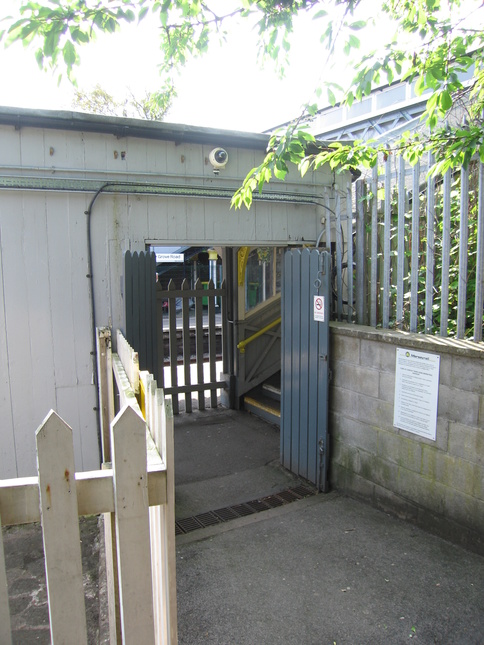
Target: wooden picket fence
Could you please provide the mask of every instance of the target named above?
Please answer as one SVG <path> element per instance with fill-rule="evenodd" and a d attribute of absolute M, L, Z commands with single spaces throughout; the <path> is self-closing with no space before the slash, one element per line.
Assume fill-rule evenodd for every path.
<path fill-rule="evenodd" d="M 172 645 L 177 644 L 173 443 L 173 417 L 169 403 L 164 401 L 163 393 L 149 374 L 141 374 L 142 405 L 146 415 L 145 421 L 120 357 L 110 352 L 110 335 L 105 329 L 98 332 L 98 347 L 104 348 L 97 365 L 101 368 L 100 390 L 105 422 L 113 415 L 116 401 L 120 410 L 109 424 L 109 436 L 103 434 L 103 452 L 110 454 L 110 461 L 97 471 L 75 473 L 72 430 L 54 411 L 50 411 L 36 433 L 38 476 L 0 481 L 0 526 L 42 522 L 51 636 L 52 643 L 87 643 L 87 635 L 78 516 L 104 513 L 106 562 L 109 610 L 110 643 Z M 3 543 L 0 531 L 0 643 L 11 643 L 11 627 Z"/>

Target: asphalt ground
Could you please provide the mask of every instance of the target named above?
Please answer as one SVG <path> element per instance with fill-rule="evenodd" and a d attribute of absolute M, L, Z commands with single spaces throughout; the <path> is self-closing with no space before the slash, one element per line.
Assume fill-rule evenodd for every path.
<path fill-rule="evenodd" d="M 484 558 L 358 501 L 334 491 L 326 495 L 316 494 L 273 508 L 177 535 L 176 544 L 179 645 L 217 644 L 224 645 L 396 645 L 413 642 L 428 645 L 484 645 Z M 248 414 L 220 409 L 175 417 L 176 482 L 176 520 L 279 494 L 303 484 L 279 465 L 279 433 L 276 428 Z M 14 645 L 50 644 L 40 525 L 3 528 Z M 97 517 L 81 519 L 81 533 L 89 643 L 107 643 L 102 531 Z"/>
<path fill-rule="evenodd" d="M 484 559 L 412 525 L 336 492 L 319 494 L 275 508 L 177 536 L 178 629 L 180 645 L 216 644 L 221 645 L 397 645 L 410 642 L 428 645 L 484 645 Z M 175 427 L 177 516 L 256 499 L 252 485 L 257 478 L 259 498 L 298 485 L 298 481 L 279 466 L 279 431 L 249 414 L 218 410 L 187 415 Z"/>

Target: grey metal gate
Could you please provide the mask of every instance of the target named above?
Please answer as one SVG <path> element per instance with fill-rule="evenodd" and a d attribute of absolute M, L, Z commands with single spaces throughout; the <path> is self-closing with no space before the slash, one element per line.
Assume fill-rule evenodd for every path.
<path fill-rule="evenodd" d="M 156 307 L 156 284 L 155 280 L 156 270 L 155 254 L 147 252 L 133 253 L 128 251 L 125 255 L 125 276 L 126 338 L 131 346 L 138 352 L 139 361 L 141 369 L 146 370 L 153 374 L 158 381 L 159 378 L 157 359 L 158 351 L 158 329 Z"/>
<path fill-rule="evenodd" d="M 331 272 L 329 252 L 313 249 L 293 249 L 285 253 L 282 298 L 282 346 L 281 411 L 281 462 L 287 469 L 317 485 L 319 490 L 326 492 L 328 488 L 329 443 L 328 426 L 328 378 L 330 282 Z"/>

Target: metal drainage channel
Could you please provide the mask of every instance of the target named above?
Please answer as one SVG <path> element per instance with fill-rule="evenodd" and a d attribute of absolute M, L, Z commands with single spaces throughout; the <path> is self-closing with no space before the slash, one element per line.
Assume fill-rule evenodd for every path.
<path fill-rule="evenodd" d="M 180 535 L 188 533 L 195 530 L 222 523 L 238 518 L 243 517 L 288 504 L 295 501 L 317 494 L 318 490 L 300 484 L 299 486 L 259 499 L 199 514 L 185 519 L 175 521 L 175 534 Z"/>

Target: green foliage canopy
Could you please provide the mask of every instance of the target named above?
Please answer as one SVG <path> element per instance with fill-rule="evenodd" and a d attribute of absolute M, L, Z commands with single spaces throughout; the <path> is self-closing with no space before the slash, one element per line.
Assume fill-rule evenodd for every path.
<path fill-rule="evenodd" d="M 319 26 L 320 39 L 327 51 L 327 62 L 339 52 L 348 56 L 359 51 L 362 33 L 370 26 L 385 17 L 393 27 L 393 32 L 385 29 L 374 50 L 360 57 L 353 67 L 353 79 L 346 89 L 332 82 L 314 89 L 318 100 L 307 107 L 294 122 L 271 138 L 265 159 L 261 165 L 251 170 L 233 200 L 234 206 L 251 205 L 253 190 L 260 190 L 271 178 L 284 179 L 290 164 L 296 164 L 302 174 L 328 163 L 335 169 L 374 165 L 382 149 L 369 142 L 355 142 L 353 146 L 335 143 L 322 147 L 302 126 L 317 110 L 319 101 L 335 103 L 339 94 L 342 102 L 348 105 L 365 97 L 376 87 L 398 80 L 415 81 L 417 94 L 429 93 L 423 118 L 427 127 L 424 134 L 404 134 L 386 153 L 403 154 L 412 164 L 426 151 L 432 151 L 436 158 L 435 172 L 442 172 L 457 164 L 467 165 L 476 152 L 484 162 L 484 136 L 482 117 L 484 106 L 484 8 L 481 0 L 376 0 L 371 3 L 359 0 L 108 0 L 21 0 L 18 14 L 4 19 L 0 38 L 6 45 L 18 41 L 35 47 L 35 56 L 40 67 L 51 66 L 75 82 L 74 69 L 79 64 L 81 47 L 96 38 L 97 34 L 116 31 L 125 23 L 146 20 L 158 20 L 160 37 L 160 72 L 169 85 L 172 73 L 190 58 L 203 54 L 214 39 L 224 40 L 227 36 L 226 26 L 233 20 L 247 20 L 258 31 L 260 60 L 273 60 L 281 74 L 290 59 L 291 39 L 299 14 L 309 14 Z M 452 124 L 449 118 L 457 102 L 463 100 L 466 106 L 466 120 Z M 466 74 L 470 77 L 465 83 L 462 78 Z"/>

